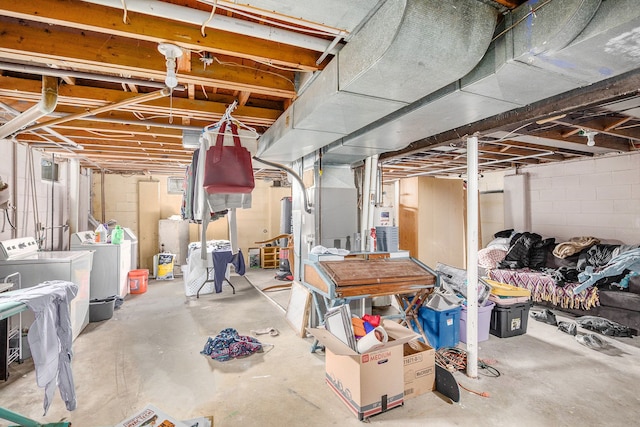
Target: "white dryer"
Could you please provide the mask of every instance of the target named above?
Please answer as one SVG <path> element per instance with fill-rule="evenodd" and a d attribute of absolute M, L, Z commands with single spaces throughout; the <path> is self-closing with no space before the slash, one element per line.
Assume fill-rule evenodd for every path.
<path fill-rule="evenodd" d="M 95 236 L 93 231 L 77 232 L 71 236 L 71 251 L 94 251 L 93 266 L 91 273 L 91 280 L 90 299 L 103 299 L 116 295 L 123 298 L 129 293 L 128 280 L 128 274 L 131 269 L 131 240 L 124 240 L 119 244 L 113 244 L 104 242 L 96 243 L 94 241 Z"/>

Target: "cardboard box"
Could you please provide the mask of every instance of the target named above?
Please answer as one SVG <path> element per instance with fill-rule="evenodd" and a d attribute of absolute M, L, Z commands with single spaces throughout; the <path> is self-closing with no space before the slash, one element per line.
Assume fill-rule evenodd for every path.
<path fill-rule="evenodd" d="M 411 398 L 428 392 L 432 392 L 435 388 L 435 350 L 428 345 L 420 341 L 412 341 L 412 342 L 404 344 L 403 348 L 404 358 L 404 399 Z"/>
<path fill-rule="evenodd" d="M 368 353 L 360 354 L 350 348 L 324 328 L 308 328 L 309 333 L 316 337 L 321 344 L 325 346 L 325 378 L 328 385 L 338 396 L 341 400 L 360 420 L 402 405 L 404 401 L 403 354 L 403 344 L 420 337 L 416 333 L 390 320 L 383 320 L 382 325 L 389 337 L 389 341 L 380 348 Z"/>

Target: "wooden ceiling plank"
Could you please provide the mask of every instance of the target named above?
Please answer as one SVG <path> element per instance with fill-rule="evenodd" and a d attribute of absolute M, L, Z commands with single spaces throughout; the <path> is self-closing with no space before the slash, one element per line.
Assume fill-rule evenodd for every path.
<path fill-rule="evenodd" d="M 250 92 L 243 91 L 242 93 L 241 91 L 238 97 L 238 106 L 245 106 L 251 94 Z"/>
<path fill-rule="evenodd" d="M 414 141 L 401 150 L 380 154 L 380 160 L 400 157 L 434 147 L 443 146 L 458 141 L 466 135 L 493 132 L 499 130 L 508 130 L 532 123 L 547 116 L 573 112 L 598 105 L 604 102 L 625 99 L 631 96 L 636 96 L 640 91 L 640 69 L 636 69 L 618 76 L 586 86 L 518 108 L 471 123 L 431 136 Z"/>
<path fill-rule="evenodd" d="M 610 131 L 614 129 L 631 120 L 632 120 L 632 117 L 625 117 L 614 121 L 614 122 L 604 127 L 605 132 L 606 131 Z"/>
<path fill-rule="evenodd" d="M 0 39 L 0 53 L 4 57 L 46 66 L 55 65 L 61 68 L 71 67 L 80 71 L 126 75 L 141 79 L 150 79 L 163 82 L 166 74 L 165 58 L 158 52 L 156 47 L 147 43 L 134 43 L 107 35 L 87 33 L 80 36 L 76 34 L 5 21 Z M 202 84 L 206 86 L 215 86 L 232 90 L 244 90 L 267 95 L 292 98 L 296 95 L 291 73 L 283 72 L 263 72 L 245 67 L 225 65 L 216 62 L 207 68 L 195 67 L 191 72 L 177 72 L 178 82 L 185 84 Z M 70 36 L 78 40 L 74 43 L 69 43 Z M 194 57 L 190 61 L 200 61 Z"/>
<path fill-rule="evenodd" d="M 201 100 L 191 100 L 175 97 L 170 101 L 166 98 L 157 102 L 146 102 L 143 107 L 130 106 L 129 109 L 133 111 L 153 110 L 154 114 L 162 113 L 168 116 L 170 111 L 175 115 L 187 115 L 197 120 L 203 120 L 208 124 L 217 120 L 224 114 L 228 105 L 220 102 Z M 124 98 L 136 96 L 135 94 L 127 93 L 118 90 L 95 88 L 80 86 L 68 86 L 64 85 L 59 88 L 58 95 L 58 105 L 83 105 L 89 108 L 105 105 L 105 102 L 115 102 Z M 39 81 L 0 76 L 0 97 L 9 97 L 13 99 L 28 100 L 34 103 L 38 101 L 41 96 L 41 85 Z M 243 106 L 237 108 L 234 112 L 234 117 L 252 126 L 267 126 L 272 124 L 283 111 L 257 107 Z M 63 111 L 59 106 L 55 111 Z"/>
<path fill-rule="evenodd" d="M 596 144 L 600 147 L 622 152 L 626 152 L 630 151 L 628 140 L 611 137 L 603 138 L 606 134 L 603 133 L 600 138 L 596 135 Z M 581 144 L 586 146 L 587 138 L 583 136 L 579 136 L 575 135 L 570 137 L 564 138 L 561 136 L 560 132 L 552 130 L 542 132 L 536 133 L 533 135 L 535 136 L 543 138 L 555 139 L 561 142 L 572 142 L 577 144 Z"/>
<path fill-rule="evenodd" d="M 155 17 L 133 12 L 128 12 L 129 24 L 125 24 L 122 19 L 122 10 L 73 0 L 31 0 L 22 2 L 0 2 L 0 15 L 50 24 L 64 26 L 157 43 L 171 41 L 184 48 L 196 51 L 206 51 L 218 54 L 238 57 L 275 65 L 309 71 L 315 71 L 319 69 L 316 63 L 317 52 L 311 50 L 234 33 L 208 28 L 207 37 L 203 37 L 198 26 L 173 20 Z"/>
<path fill-rule="evenodd" d="M 640 142 L 640 130 L 631 129 L 619 130 L 611 129 L 607 130 L 607 126 L 603 126 L 602 121 L 596 120 L 587 121 L 578 123 L 571 123 L 563 121 L 558 121 L 559 124 L 566 126 L 577 127 L 576 133 L 583 129 L 586 131 L 591 131 L 600 133 L 620 138 L 630 139 L 636 142 Z"/>
<path fill-rule="evenodd" d="M 589 152 L 570 149 L 559 147 L 554 147 L 536 144 L 510 140 L 505 140 L 503 141 L 492 141 L 491 143 L 499 146 L 504 145 L 507 147 L 520 147 L 538 150 L 539 151 L 543 150 L 546 151 L 553 151 L 565 155 L 567 154 L 583 156 L 593 156 L 593 153 Z"/>

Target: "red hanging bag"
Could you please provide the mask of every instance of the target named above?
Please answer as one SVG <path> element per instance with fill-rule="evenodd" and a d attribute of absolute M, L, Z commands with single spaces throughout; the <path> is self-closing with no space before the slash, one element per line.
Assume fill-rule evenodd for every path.
<path fill-rule="evenodd" d="M 233 146 L 224 146 L 224 138 L 226 130 L 227 122 L 225 121 L 218 130 L 216 144 L 207 150 L 205 163 L 203 185 L 208 194 L 249 193 L 253 190 L 255 186 L 251 156 L 250 152 L 246 148 L 241 145 L 237 127 L 234 123 L 230 123 L 234 144 Z"/>

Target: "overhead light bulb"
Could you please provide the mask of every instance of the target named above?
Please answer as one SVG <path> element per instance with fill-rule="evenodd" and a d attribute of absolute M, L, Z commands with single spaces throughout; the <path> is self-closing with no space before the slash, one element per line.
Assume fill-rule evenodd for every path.
<path fill-rule="evenodd" d="M 162 43 L 158 45 L 158 51 L 164 55 L 166 59 L 166 64 L 167 72 L 165 80 L 165 84 L 172 89 L 176 87 L 178 83 L 175 70 L 176 68 L 176 58 L 182 57 L 183 51 L 178 46 L 168 43 Z"/>
<path fill-rule="evenodd" d="M 176 63 L 174 58 L 168 58 L 166 62 L 167 72 L 166 76 L 165 81 L 166 86 L 172 89 L 178 85 L 178 81 L 176 76 L 175 69 Z"/>
<path fill-rule="evenodd" d="M 586 133 L 587 141 L 587 146 L 591 146 L 589 147 L 595 146 L 595 140 L 594 138 L 596 134 L 597 136 L 597 132 L 588 132 Z"/>

